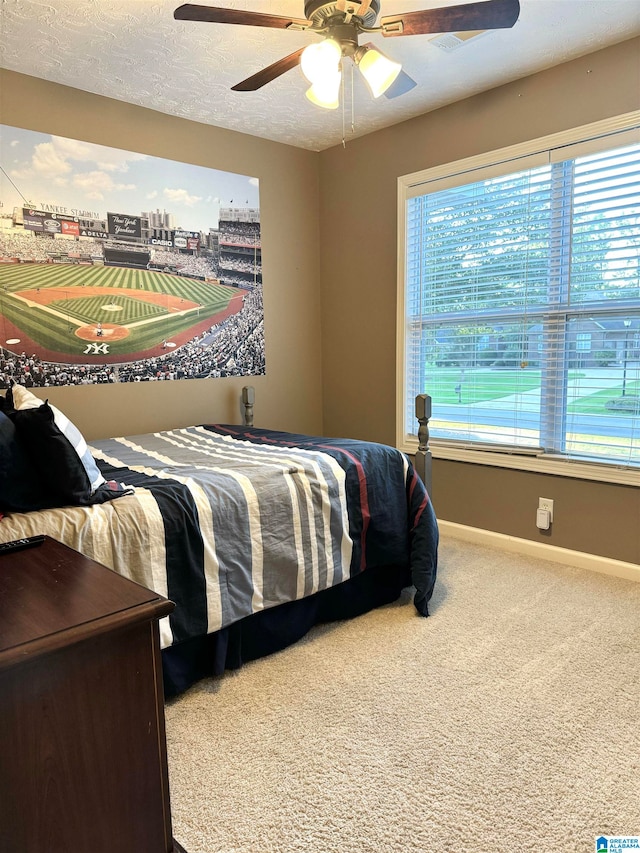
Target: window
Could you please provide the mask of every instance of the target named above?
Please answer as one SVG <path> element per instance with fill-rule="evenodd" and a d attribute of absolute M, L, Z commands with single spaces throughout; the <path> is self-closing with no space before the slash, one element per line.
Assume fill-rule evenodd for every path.
<path fill-rule="evenodd" d="M 591 352 L 591 337 L 592 337 L 590 333 L 576 333 L 576 351 L 583 352 Z"/>
<path fill-rule="evenodd" d="M 472 160 L 400 180 L 401 275 L 399 301 L 399 445 L 408 451 L 416 448 L 415 394 L 430 393 L 434 404 L 430 430 L 435 455 L 464 449 L 487 454 L 510 453 L 509 465 L 544 470 L 549 461 L 568 463 L 585 463 L 594 477 L 607 468 L 624 468 L 637 479 L 640 458 L 640 132 L 636 129 L 603 134 L 599 126 L 591 139 L 553 139 L 557 144 L 536 150 L 536 144 Z"/>

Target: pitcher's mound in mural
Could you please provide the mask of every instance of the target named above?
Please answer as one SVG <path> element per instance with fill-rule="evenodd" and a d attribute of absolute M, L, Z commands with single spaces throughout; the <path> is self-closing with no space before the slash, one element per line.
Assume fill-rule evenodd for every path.
<path fill-rule="evenodd" d="M 80 327 L 75 330 L 75 335 L 82 340 L 91 341 L 119 341 L 129 336 L 129 330 L 122 326 L 114 324 L 104 323 L 100 329 L 94 325 L 87 325 Z"/>

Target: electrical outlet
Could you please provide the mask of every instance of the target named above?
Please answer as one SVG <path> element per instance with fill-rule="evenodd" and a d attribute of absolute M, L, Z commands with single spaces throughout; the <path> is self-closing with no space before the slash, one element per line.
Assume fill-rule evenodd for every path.
<path fill-rule="evenodd" d="M 536 516 L 536 525 L 539 529 L 544 530 L 549 530 L 551 522 L 550 518 L 550 514 L 548 510 L 538 508 Z"/>
<path fill-rule="evenodd" d="M 554 501 L 555 500 L 541 497 L 540 496 L 538 509 L 545 510 L 549 512 L 549 521 L 553 523 Z"/>

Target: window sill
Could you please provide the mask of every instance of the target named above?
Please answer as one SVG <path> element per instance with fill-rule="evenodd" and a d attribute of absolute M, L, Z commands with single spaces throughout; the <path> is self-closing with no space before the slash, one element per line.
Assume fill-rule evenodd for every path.
<path fill-rule="evenodd" d="M 430 448 L 433 458 L 495 467 L 508 468 L 536 473 L 624 485 L 640 487 L 640 472 L 639 468 L 568 460 L 544 456 L 474 450 L 466 448 L 459 448 L 431 439 Z M 407 438 L 405 444 L 400 449 L 409 454 L 414 454 L 418 449 L 418 443 Z"/>

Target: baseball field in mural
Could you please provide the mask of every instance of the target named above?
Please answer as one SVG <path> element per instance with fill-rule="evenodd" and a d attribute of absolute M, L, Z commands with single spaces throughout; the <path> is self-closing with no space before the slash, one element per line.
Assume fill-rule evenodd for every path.
<path fill-rule="evenodd" d="M 0 224 L 0 388 L 18 380 L 33 386 L 264 374 L 265 370 L 260 227 L 257 179 L 16 129 L 3 127 Z M 164 209 L 149 210 L 149 201 L 163 199 Z"/>
<path fill-rule="evenodd" d="M 4 318 L 15 327 L 15 334 L 24 334 L 32 343 L 32 347 L 48 353 L 62 355 L 72 363 L 82 362 L 85 355 L 102 355 L 109 364 L 123 359 L 134 360 L 145 355 L 153 355 L 178 339 L 189 340 L 212 324 L 241 310 L 246 292 L 216 283 L 208 283 L 163 273 L 129 269 L 96 268 L 71 270 L 36 264 L 21 264 L 16 267 L 0 265 L 0 282 Z"/>

